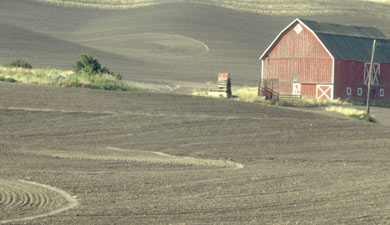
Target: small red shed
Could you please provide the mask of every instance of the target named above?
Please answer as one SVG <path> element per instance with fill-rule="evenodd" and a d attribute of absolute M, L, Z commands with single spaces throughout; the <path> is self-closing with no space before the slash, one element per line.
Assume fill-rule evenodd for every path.
<path fill-rule="evenodd" d="M 262 70 L 261 80 L 263 84 L 272 85 L 273 91 L 281 94 L 300 95 L 306 97 L 321 99 L 351 98 L 364 99 L 366 95 L 373 39 L 377 40 L 372 79 L 372 97 L 379 99 L 390 99 L 390 40 L 386 38 L 384 34 L 375 28 L 369 27 L 349 26 L 296 19 L 283 30 L 261 56 Z"/>

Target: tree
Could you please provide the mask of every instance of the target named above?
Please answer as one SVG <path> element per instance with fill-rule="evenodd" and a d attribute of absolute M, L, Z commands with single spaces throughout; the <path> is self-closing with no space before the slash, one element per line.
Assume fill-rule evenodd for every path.
<path fill-rule="evenodd" d="M 98 60 L 93 58 L 92 56 L 85 54 L 81 54 L 80 59 L 80 60 L 75 63 L 75 72 L 84 72 L 90 74 L 96 74 L 101 73 L 101 65 L 98 61 Z"/>
<path fill-rule="evenodd" d="M 110 71 L 107 67 L 102 67 L 98 60 L 89 55 L 85 54 L 81 54 L 80 56 L 80 60 L 75 63 L 74 68 L 76 73 L 82 72 L 86 73 L 90 75 L 94 75 L 98 74 L 102 75 L 103 74 L 107 74 L 111 75 L 116 78 L 116 79 L 121 80 L 122 76 L 118 73 L 114 73 Z"/>

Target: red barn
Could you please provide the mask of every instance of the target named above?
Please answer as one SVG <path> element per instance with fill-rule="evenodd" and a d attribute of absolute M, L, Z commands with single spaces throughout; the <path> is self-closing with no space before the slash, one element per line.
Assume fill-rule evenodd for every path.
<path fill-rule="evenodd" d="M 306 20 L 296 19 L 281 32 L 263 54 L 260 58 L 262 65 L 262 83 L 276 92 L 281 94 L 298 95 L 306 97 L 321 99 L 351 98 L 356 99 L 364 99 L 367 91 L 368 76 L 373 40 L 377 40 L 372 79 L 372 97 L 378 99 L 390 99 L 390 40 L 385 39 L 385 35 L 375 28 L 322 23 Z"/>

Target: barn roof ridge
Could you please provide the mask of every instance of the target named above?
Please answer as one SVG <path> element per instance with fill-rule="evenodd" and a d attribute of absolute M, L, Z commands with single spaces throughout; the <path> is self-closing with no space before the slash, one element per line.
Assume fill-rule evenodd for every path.
<path fill-rule="evenodd" d="M 379 38 L 373 37 L 357 36 L 341 34 L 335 33 L 319 32 L 314 32 L 317 34 L 323 35 L 336 36 L 340 36 L 352 38 L 358 38 L 365 39 L 373 41 L 373 40 L 382 41 L 390 41 L 390 39 L 388 38 L 383 38 L 377 37 Z"/>
<path fill-rule="evenodd" d="M 312 20 L 298 18 L 294 21 L 298 21 L 304 24 L 309 28 L 316 33 L 323 33 L 341 35 L 359 37 L 375 38 L 376 39 L 380 38 L 381 39 L 386 39 L 387 37 L 384 33 L 377 28 L 375 27 L 366 26 L 348 25 L 332 23 L 320 22 Z"/>

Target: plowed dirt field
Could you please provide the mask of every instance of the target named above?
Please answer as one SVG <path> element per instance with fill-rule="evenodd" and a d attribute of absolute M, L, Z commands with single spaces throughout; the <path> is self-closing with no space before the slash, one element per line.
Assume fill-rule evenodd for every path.
<path fill-rule="evenodd" d="M 296 110 L 217 99 L 211 99 L 174 94 L 113 92 L 4 83 L 0 83 L 0 223 L 19 224 L 259 224 L 375 224 L 387 224 L 390 219 L 390 176 L 389 127 L 338 117 L 328 116 Z"/>

